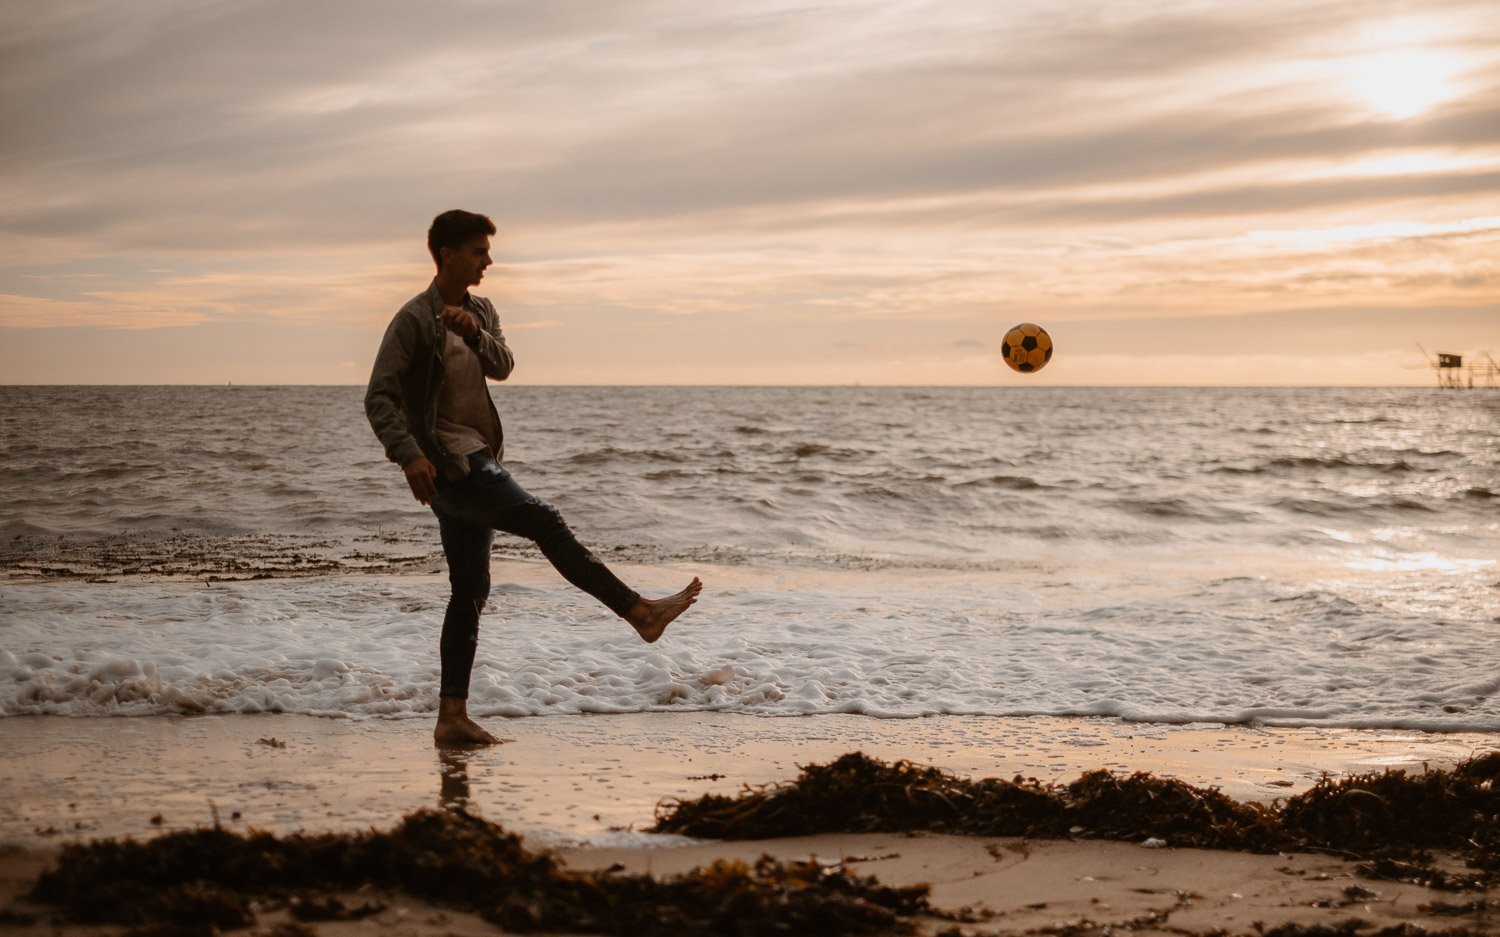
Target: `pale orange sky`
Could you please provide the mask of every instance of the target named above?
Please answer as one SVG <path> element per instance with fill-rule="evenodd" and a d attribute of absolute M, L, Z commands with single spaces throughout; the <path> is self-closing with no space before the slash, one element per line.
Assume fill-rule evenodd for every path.
<path fill-rule="evenodd" d="M 486 284 L 518 359 L 515 383 L 1274 384 L 1431 384 L 1418 350 L 1500 353 L 1500 10 L 1491 0 L 1451 2 L 853 2 L 818 5 L 670 0 L 499 4 L 28 0 L 0 8 L 0 383 L 362 383 L 386 322 L 432 276 L 423 233 L 435 213 L 456 206 L 489 214 L 500 228 Z M 1001 335 L 1020 320 L 1047 326 L 1059 350 L 1043 373 L 1022 378 L 999 361 Z"/>

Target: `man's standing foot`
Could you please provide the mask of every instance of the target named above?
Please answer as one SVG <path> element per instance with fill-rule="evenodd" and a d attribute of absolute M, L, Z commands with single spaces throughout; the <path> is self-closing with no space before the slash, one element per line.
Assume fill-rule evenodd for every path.
<path fill-rule="evenodd" d="M 648 644 L 659 639 L 669 624 L 696 602 L 698 596 L 702 589 L 702 582 L 695 576 L 689 585 L 679 592 L 665 598 L 652 600 L 639 597 L 625 618 Z"/>
<path fill-rule="evenodd" d="M 435 745 L 485 745 L 498 744 L 503 741 L 481 727 L 468 716 L 466 709 L 466 700 L 452 697 L 442 697 L 439 701 L 439 712 L 434 735 Z"/>

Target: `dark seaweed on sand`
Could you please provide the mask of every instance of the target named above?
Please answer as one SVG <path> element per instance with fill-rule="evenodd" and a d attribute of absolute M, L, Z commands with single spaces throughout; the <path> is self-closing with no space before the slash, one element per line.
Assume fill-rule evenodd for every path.
<path fill-rule="evenodd" d="M 1067 786 L 1022 778 L 969 780 L 905 761 L 886 763 L 855 752 L 826 765 L 807 765 L 796 781 L 746 788 L 737 796 L 664 801 L 658 808 L 655 831 L 721 839 L 754 839 L 828 832 L 892 832 L 914 830 L 989 836 L 1082 837 L 1135 840 L 1158 836 L 1171 845 L 1261 851 L 1323 849 L 1364 857 L 1422 858 L 1422 849 L 1454 850 L 1489 879 L 1500 877 L 1500 794 L 1494 783 L 1500 775 L 1500 753 L 1489 754 L 1444 772 L 1362 774 L 1337 780 L 1324 777 L 1311 790 L 1281 803 L 1239 803 L 1218 791 L 1141 773 L 1120 777 L 1104 771 L 1089 772 Z"/>
<path fill-rule="evenodd" d="M 31 899 L 60 907 L 76 921 L 138 925 L 171 924 L 225 930 L 254 924 L 253 901 L 309 901 L 313 893 L 355 889 L 365 885 L 402 892 L 442 906 L 476 912 L 496 925 L 515 931 L 594 932 L 627 935 L 729 935 L 898 933 L 908 931 L 907 916 L 927 911 L 926 887 L 893 888 L 814 861 L 783 863 L 764 858 L 754 866 L 725 861 L 675 878 L 570 872 L 549 856 L 525 850 L 520 839 L 494 824 L 461 812 L 417 811 L 390 832 L 277 836 L 265 833 L 237 834 L 217 827 L 169 834 L 146 842 L 107 840 L 65 847 L 55 869 L 41 876 Z"/>
<path fill-rule="evenodd" d="M 1491 753 L 1458 766 L 1451 771 L 1397 772 L 1361 775 L 1335 782 L 1325 778 L 1309 791 L 1287 801 L 1280 814 L 1283 828 L 1309 842 L 1369 856 L 1396 849 L 1443 848 L 1463 852 L 1475 867 L 1490 873 L 1500 872 L 1500 792 L 1493 783 L 1500 775 L 1500 753 Z"/>
<path fill-rule="evenodd" d="M 826 765 L 807 765 L 796 781 L 745 789 L 736 798 L 710 795 L 691 801 L 669 800 L 659 806 L 655 831 L 724 839 L 756 839 L 826 832 L 891 832 L 917 830 L 974 835 L 1060 837 L 1077 834 L 1114 839 L 1169 837 L 1173 845 L 1230 848 L 1273 848 L 1276 841 L 1272 809 L 1263 805 L 1238 803 L 1222 793 L 1139 772 L 1123 779 L 1104 771 L 1089 772 L 1066 787 L 1023 778 L 969 780 L 905 761 L 886 763 L 855 752 Z"/>

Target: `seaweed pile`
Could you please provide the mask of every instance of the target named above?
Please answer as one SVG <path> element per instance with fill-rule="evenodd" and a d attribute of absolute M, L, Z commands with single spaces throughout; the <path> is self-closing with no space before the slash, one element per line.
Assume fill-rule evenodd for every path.
<path fill-rule="evenodd" d="M 1500 790 L 1495 785 L 1500 776 L 1500 753 L 1491 753 L 1456 766 L 1452 771 L 1427 771 L 1416 775 L 1392 771 L 1357 776 L 1334 782 L 1325 778 L 1306 793 L 1288 800 L 1280 812 L 1283 828 L 1309 843 L 1371 855 L 1399 844 L 1415 849 L 1440 848 L 1463 852 L 1473 866 L 1493 875 L 1500 872 Z"/>
<path fill-rule="evenodd" d="M 1423 860 L 1423 849 L 1445 849 L 1462 856 L 1490 882 L 1500 880 L 1500 792 L 1493 783 L 1500 774 L 1500 753 L 1489 754 L 1444 772 L 1363 774 L 1336 780 L 1325 777 L 1310 790 L 1286 801 L 1267 804 L 1237 802 L 1215 789 L 1205 789 L 1139 772 L 1123 778 L 1104 771 L 1088 772 L 1069 785 L 1046 783 L 1030 778 L 968 780 L 905 761 L 886 763 L 855 752 L 826 765 L 807 765 L 796 781 L 746 788 L 736 797 L 709 795 L 693 800 L 668 800 L 659 805 L 654 831 L 720 839 L 755 839 L 828 832 L 893 832 L 915 830 L 988 836 L 1081 837 L 1133 840 L 1158 837 L 1172 845 L 1253 851 L 1330 850 L 1356 857 Z"/>
<path fill-rule="evenodd" d="M 709 795 L 692 801 L 668 800 L 658 806 L 655 831 L 723 839 L 756 839 L 827 832 L 891 832 L 915 830 L 976 835 L 1051 837 L 1078 835 L 1112 839 L 1169 837 L 1173 845 L 1221 848 L 1275 848 L 1278 841 L 1273 810 L 1267 805 L 1238 803 L 1220 792 L 1140 773 L 1121 778 L 1104 771 L 1088 772 L 1066 787 L 1023 778 L 970 780 L 906 761 L 886 763 L 855 752 L 826 765 L 808 765 L 796 781 L 745 789 L 736 797 Z"/>
<path fill-rule="evenodd" d="M 449 908 L 473 912 L 511 931 L 589 932 L 628 935 L 727 935 L 904 933 L 910 930 L 909 916 L 929 912 L 926 886 L 895 888 L 814 862 L 720 862 L 675 878 L 567 871 L 548 855 L 526 851 L 520 838 L 487 821 L 463 812 L 421 810 L 409 815 L 391 832 L 276 836 L 266 833 L 237 834 L 218 827 L 168 834 L 146 842 L 107 840 L 65 847 L 55 868 L 41 876 L 30 899 L 59 907 L 76 922 L 135 925 L 146 933 L 207 934 L 254 925 L 257 908 L 289 907 L 302 920 L 355 917 L 381 910 L 377 905 L 348 909 L 326 894 L 369 886 L 403 893 Z"/>

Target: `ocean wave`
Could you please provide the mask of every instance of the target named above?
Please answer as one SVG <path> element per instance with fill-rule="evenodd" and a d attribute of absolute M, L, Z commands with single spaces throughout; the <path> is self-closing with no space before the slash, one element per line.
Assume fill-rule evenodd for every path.
<path fill-rule="evenodd" d="M 40 525 L 25 517 L 13 517 L 0 523 L 0 540 L 13 542 L 18 541 L 23 541 L 29 538 L 49 538 L 57 532 L 54 528 Z"/>
<path fill-rule="evenodd" d="M 108 480 L 161 469 L 160 466 L 152 463 L 116 463 L 100 465 L 87 468 L 77 474 L 82 477 Z"/>
<path fill-rule="evenodd" d="M 1270 601 L 1277 604 L 1290 603 L 1296 606 L 1289 611 L 1283 612 L 1281 616 L 1305 622 L 1310 617 L 1309 610 L 1315 610 L 1319 616 L 1325 619 L 1356 617 L 1362 616 L 1366 613 L 1354 602 L 1342 596 L 1321 590 L 1315 590 L 1294 595 L 1273 597 Z"/>
<path fill-rule="evenodd" d="M 645 473 L 642 477 L 648 480 L 657 481 L 675 479 L 687 479 L 699 477 L 703 474 L 702 470 L 694 469 L 690 470 L 680 469 L 664 469 Z"/>
<path fill-rule="evenodd" d="M 1271 503 L 1273 507 L 1305 515 L 1328 517 L 1362 514 L 1377 515 L 1381 512 L 1432 513 L 1436 510 L 1431 506 L 1413 498 L 1401 497 L 1367 498 L 1337 502 L 1325 499 L 1288 497 L 1277 499 Z"/>
<path fill-rule="evenodd" d="M 1005 475 L 995 475 L 985 478 L 981 478 L 954 484 L 954 488 L 963 488 L 979 486 L 989 486 L 1019 490 L 1039 490 L 1054 487 L 1049 485 L 1044 485 L 1029 477 Z"/>
<path fill-rule="evenodd" d="M 1218 505 L 1212 505 L 1184 498 L 1123 498 L 1108 502 L 1114 507 L 1128 514 L 1154 519 L 1184 520 L 1210 522 L 1242 522 L 1250 516 L 1247 512 Z"/>
<path fill-rule="evenodd" d="M 1341 457 L 1286 457 L 1273 458 L 1251 466 L 1218 466 L 1209 470 L 1214 473 L 1256 475 L 1288 469 L 1327 470 L 1365 470 L 1388 474 L 1434 471 L 1431 469 L 1417 466 L 1403 459 L 1391 461 L 1367 461 Z"/>
<path fill-rule="evenodd" d="M 802 443 L 792 448 L 789 453 L 793 459 L 799 460 L 817 457 L 846 462 L 866 459 L 875 454 L 869 450 L 861 450 L 818 443 Z"/>
<path fill-rule="evenodd" d="M 645 450 L 624 449 L 611 446 L 606 446 L 601 448 L 578 453 L 568 457 L 567 462 L 576 465 L 594 465 L 639 462 L 665 462 L 680 463 L 686 461 L 688 456 L 681 452 L 651 449 Z"/>

